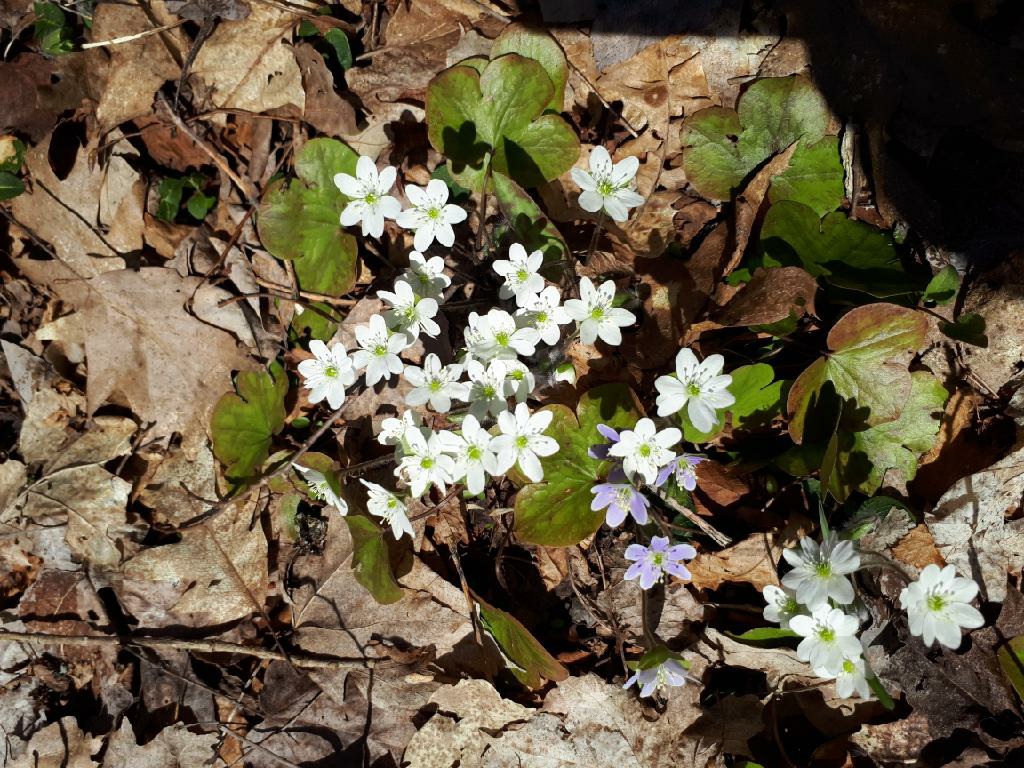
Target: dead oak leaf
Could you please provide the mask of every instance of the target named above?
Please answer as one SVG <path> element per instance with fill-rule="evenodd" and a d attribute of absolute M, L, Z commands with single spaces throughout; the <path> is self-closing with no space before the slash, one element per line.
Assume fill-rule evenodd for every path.
<path fill-rule="evenodd" d="M 153 435 L 181 433 L 190 452 L 203 440 L 211 409 L 222 394 L 231 390 L 231 371 L 248 367 L 249 358 L 239 350 L 233 336 L 194 317 L 186 311 L 185 304 L 201 281 L 198 277 L 181 277 L 174 269 L 145 268 L 139 271 L 119 270 L 102 274 L 87 280 L 55 280 L 52 287 L 63 300 L 77 309 L 73 324 L 84 337 L 88 372 L 87 399 L 89 413 L 119 395 L 144 422 L 153 422 Z M 53 262 L 26 262 L 49 265 Z"/>
<path fill-rule="evenodd" d="M 716 589 L 724 582 L 747 582 L 759 590 L 769 584 L 778 584 L 778 577 L 775 565 L 776 557 L 770 540 L 767 534 L 754 534 L 746 539 L 717 553 L 700 553 L 688 566 L 692 575 L 691 584 L 698 589 Z"/>

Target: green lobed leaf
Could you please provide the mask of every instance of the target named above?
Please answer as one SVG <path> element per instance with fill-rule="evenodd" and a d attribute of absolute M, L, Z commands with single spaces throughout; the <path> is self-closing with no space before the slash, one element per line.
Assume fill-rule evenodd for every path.
<path fill-rule="evenodd" d="M 384 531 L 371 518 L 351 512 L 344 518 L 352 538 L 353 546 L 352 568 L 356 579 L 373 597 L 379 604 L 388 604 L 398 602 L 403 596 L 403 591 L 396 579 L 391 564 L 389 550 Z"/>
<path fill-rule="evenodd" d="M 13 174 L 6 171 L 0 171 L 0 200 L 7 200 L 16 197 L 25 191 L 25 187 L 23 181 Z"/>
<path fill-rule="evenodd" d="M 795 75 L 781 78 L 764 78 L 753 83 L 739 99 L 736 110 L 714 107 L 696 112 L 684 121 L 681 133 L 683 149 L 682 164 L 688 180 L 701 195 L 725 201 L 751 172 L 769 158 L 798 141 L 813 145 L 826 135 L 829 119 L 826 101 L 807 78 Z"/>
<path fill-rule="evenodd" d="M 515 504 L 515 531 L 518 538 L 525 542 L 547 546 L 569 546 L 579 542 L 596 532 L 604 520 L 604 512 L 590 510 L 592 498 L 591 488 L 600 481 L 604 463 L 587 455 L 591 446 L 606 442 L 597 431 L 597 425 L 603 423 L 616 429 L 631 428 L 642 415 L 642 410 L 633 392 L 625 384 L 606 384 L 588 391 L 581 396 L 575 413 L 564 405 L 547 406 L 544 410 L 553 411 L 554 417 L 546 433 L 559 441 L 560 449 L 556 454 L 542 459 L 545 474 L 543 482 L 527 485 L 518 492 Z"/>
<path fill-rule="evenodd" d="M 280 364 L 275 360 L 267 370 L 240 372 L 236 378 L 235 385 L 237 392 L 225 394 L 217 403 L 212 414 L 210 428 L 214 454 L 225 466 L 225 475 L 232 481 L 240 484 L 252 479 L 268 457 L 272 438 L 283 429 L 285 418 L 284 397 L 288 390 L 287 376 Z"/>
<path fill-rule="evenodd" d="M 796 265 L 838 287 L 858 291 L 882 298 L 912 293 L 921 290 L 921 281 L 907 273 L 899 258 L 890 234 L 857 220 L 850 219 L 842 212 L 832 212 L 821 219 L 814 209 L 795 201 L 785 200 L 772 206 L 765 216 L 760 235 L 764 266 Z"/>
<path fill-rule="evenodd" d="M 527 251 L 542 250 L 547 264 L 563 261 L 569 255 L 566 243 L 557 229 L 527 192 L 508 177 L 500 173 L 493 173 L 491 183 L 499 209 L 508 221 L 516 242 L 521 243 Z"/>
<path fill-rule="evenodd" d="M 508 53 L 516 53 L 523 57 L 535 60 L 541 64 L 553 85 L 553 93 L 545 109 L 556 112 L 561 112 L 563 107 L 565 86 L 568 78 L 568 67 L 565 55 L 561 47 L 552 35 L 543 29 L 531 29 L 519 23 L 513 23 L 506 26 L 495 40 L 490 53 L 491 60 Z"/>
<path fill-rule="evenodd" d="M 787 407 L 790 414 L 789 432 L 796 443 L 802 442 L 807 411 L 826 383 L 831 383 L 839 397 L 853 402 L 858 410 L 856 415 L 865 426 L 872 426 L 897 420 L 911 391 L 912 378 L 905 363 L 894 362 L 893 358 L 920 348 L 924 341 L 928 326 L 925 316 L 915 310 L 888 303 L 877 303 L 858 307 L 844 315 L 830 331 L 827 341 L 830 352 L 817 360 L 801 373 L 789 391 Z"/>
<path fill-rule="evenodd" d="M 812 144 L 800 143 L 791 158 L 788 168 L 772 179 L 768 194 L 769 199 L 772 204 L 785 200 L 795 201 L 811 208 L 820 217 L 839 208 L 844 201 L 844 171 L 839 153 L 839 141 L 837 137 L 827 136 Z"/>
<path fill-rule="evenodd" d="M 869 495 L 877 491 L 887 470 L 897 469 L 908 482 L 916 476 L 918 457 L 932 448 L 939 430 L 943 410 L 948 394 L 940 382 L 926 370 L 911 373 L 911 389 L 898 418 L 848 435 L 839 434 L 835 470 L 830 477 L 829 490 L 837 500 L 844 501 L 855 489 Z"/>
<path fill-rule="evenodd" d="M 353 57 L 349 41 L 347 36 L 341 29 L 335 28 L 331 28 L 324 33 L 323 38 L 331 47 L 334 53 L 336 59 L 340 67 L 345 70 L 351 68 L 353 64 Z"/>
<path fill-rule="evenodd" d="M 180 178 L 166 178 L 161 181 L 158 190 L 158 205 L 156 215 L 158 219 L 168 222 L 173 222 L 180 208 L 184 186 L 184 180 Z"/>
<path fill-rule="evenodd" d="M 960 316 L 956 321 L 951 323 L 945 322 L 939 323 L 939 329 L 947 337 L 981 347 L 988 347 L 988 341 L 986 333 L 986 323 L 983 317 L 974 313 L 967 313 Z"/>
<path fill-rule="evenodd" d="M 200 191 L 195 191 L 190 197 L 186 205 L 186 208 L 191 216 L 201 221 L 205 219 L 216 202 L 217 198 L 211 195 L 207 195 Z"/>
<path fill-rule="evenodd" d="M 493 639 L 505 657 L 511 671 L 519 681 L 529 688 L 539 688 L 542 678 L 557 682 L 568 678 L 568 670 L 556 660 L 516 618 L 506 612 L 490 605 L 474 594 L 473 598 L 477 605 L 479 618 L 483 627 Z"/>
<path fill-rule="evenodd" d="M 69 38 L 72 31 L 67 24 L 66 17 L 60 6 L 55 3 L 35 2 L 33 8 L 36 18 L 34 25 L 34 32 L 44 53 L 51 56 L 57 56 L 69 52 L 74 48 L 73 43 Z"/>
<path fill-rule="evenodd" d="M 959 274 L 954 266 L 948 265 L 934 275 L 926 287 L 922 296 L 922 301 L 943 305 L 947 304 L 954 299 L 959 291 L 961 282 Z"/>

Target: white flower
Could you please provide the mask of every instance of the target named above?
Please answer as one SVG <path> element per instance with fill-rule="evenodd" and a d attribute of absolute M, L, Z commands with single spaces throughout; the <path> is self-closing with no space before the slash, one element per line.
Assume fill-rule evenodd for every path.
<path fill-rule="evenodd" d="M 450 411 L 452 398 L 465 400 L 468 394 L 468 386 L 458 381 L 462 374 L 463 366 L 456 364 L 443 366 L 435 353 L 427 354 L 422 368 L 410 365 L 405 367 L 404 376 L 415 387 L 405 395 L 405 402 L 410 405 L 421 405 L 429 401 L 431 409 L 441 413 Z"/>
<path fill-rule="evenodd" d="M 419 251 L 412 251 L 409 255 L 409 266 L 402 274 L 399 279 L 409 283 L 419 296 L 440 299 L 445 289 L 451 285 L 451 279 L 444 272 L 445 265 L 443 257 L 437 256 L 426 259 Z"/>
<path fill-rule="evenodd" d="M 454 460 L 445 453 L 437 434 L 431 434 L 428 438 L 418 431 L 414 432 L 409 431 L 406 435 L 405 453 L 395 473 L 409 485 L 413 496 L 418 497 L 423 495 L 432 484 L 436 486 L 444 494 L 446 484 L 452 483 L 455 470 Z"/>
<path fill-rule="evenodd" d="M 783 577 L 782 582 L 784 586 L 794 590 L 798 601 L 813 610 L 830 598 L 841 604 L 851 604 L 854 598 L 853 586 L 846 575 L 855 572 L 860 566 L 860 559 L 852 541 L 839 540 L 835 532 L 830 532 L 820 546 L 810 537 L 802 538 L 799 549 L 795 548 L 783 551 L 783 557 L 794 568 Z"/>
<path fill-rule="evenodd" d="M 379 485 L 360 478 L 360 482 L 367 488 L 368 493 L 367 510 L 375 516 L 380 517 L 391 526 L 394 537 L 399 540 L 404 534 L 408 534 L 411 538 L 415 538 L 414 530 L 408 518 L 405 504 L 395 495 Z"/>
<path fill-rule="evenodd" d="M 515 360 L 519 355 L 528 356 L 534 354 L 536 345 L 540 338 L 539 333 L 534 327 L 517 327 L 516 320 L 507 312 L 496 308 L 490 310 L 484 317 L 472 311 L 469 315 L 465 338 L 467 347 L 471 355 L 486 361 L 494 359 Z"/>
<path fill-rule="evenodd" d="M 353 364 L 358 369 L 365 368 L 366 385 L 372 387 L 382 379 L 389 380 L 392 375 L 401 374 L 405 365 L 397 355 L 410 344 L 408 337 L 402 333 L 393 333 L 388 329 L 383 317 L 379 314 L 371 317 L 368 324 L 356 326 L 354 333 L 361 348 L 352 353 Z"/>
<path fill-rule="evenodd" d="M 335 410 L 341 407 L 346 397 L 346 388 L 352 385 L 358 376 L 346 352 L 345 345 L 338 341 L 329 349 L 323 341 L 312 340 L 309 347 L 315 358 L 301 361 L 298 365 L 298 372 L 304 378 L 303 386 L 311 391 L 308 397 L 309 403 L 317 403 L 326 398 L 330 407 Z"/>
<path fill-rule="evenodd" d="M 871 698 L 870 687 L 866 678 L 866 665 L 862 656 L 844 658 L 837 669 L 829 669 L 822 667 L 815 668 L 814 672 L 820 678 L 835 678 L 836 693 L 839 698 L 850 698 L 856 693 L 860 698 L 865 699 Z"/>
<path fill-rule="evenodd" d="M 716 410 L 735 404 L 735 397 L 727 390 L 733 381 L 731 375 L 721 373 L 725 359 L 719 354 L 710 355 L 701 363 L 690 349 L 684 348 L 676 355 L 676 376 L 661 376 L 656 380 L 658 416 L 666 416 L 676 412 L 688 405 L 687 411 L 692 424 L 702 432 L 710 432 L 717 421 Z"/>
<path fill-rule="evenodd" d="M 378 442 L 384 445 L 392 446 L 401 445 L 407 442 L 407 434 L 411 431 L 420 432 L 420 422 L 418 417 L 413 411 L 405 410 L 399 418 L 391 417 L 382 420 L 381 431 L 378 437 Z"/>
<path fill-rule="evenodd" d="M 466 362 L 466 373 L 471 382 L 468 391 L 469 412 L 480 420 L 489 414 L 495 416 L 507 410 L 505 387 L 507 368 L 507 361 L 493 360 L 485 366 L 477 360 L 471 359 Z"/>
<path fill-rule="evenodd" d="M 561 304 L 561 296 L 559 290 L 554 286 L 548 286 L 538 294 L 525 296 L 515 316 L 525 318 L 527 324 L 535 328 L 538 332 L 541 340 L 548 345 L 554 345 L 558 343 L 561 333 L 560 326 L 570 323 L 572 319 L 567 311 Z"/>
<path fill-rule="evenodd" d="M 797 647 L 798 658 L 809 663 L 815 669 L 827 670 L 829 676 L 838 674 L 846 658 L 858 658 L 863 651 L 856 635 L 859 625 L 857 618 L 846 614 L 840 609 L 824 604 L 814 610 L 811 616 L 800 615 L 792 617 L 790 621 L 790 628 L 804 638 Z"/>
<path fill-rule="evenodd" d="M 439 433 L 439 439 L 446 452 L 451 454 L 455 462 L 455 469 L 453 479 L 465 478 L 467 488 L 471 494 L 477 495 L 483 492 L 487 475 L 497 475 L 497 458 L 490 446 L 491 436 L 473 415 L 467 415 L 461 426 L 461 434 L 445 431 Z"/>
<path fill-rule="evenodd" d="M 589 160 L 589 172 L 575 167 L 571 170 L 571 178 L 582 190 L 579 199 L 580 207 L 589 212 L 597 212 L 603 208 L 613 220 L 620 222 L 627 221 L 629 209 L 641 205 L 645 199 L 630 188 L 639 167 L 639 160 L 634 156 L 628 157 L 613 165 L 608 151 L 602 146 L 598 145 L 592 149 Z"/>
<path fill-rule="evenodd" d="M 769 584 L 763 588 L 762 593 L 766 603 L 763 613 L 765 620 L 779 624 L 780 628 L 787 629 L 792 618 L 805 613 L 804 609 L 797 600 L 793 590 Z"/>
<path fill-rule="evenodd" d="M 559 450 L 559 444 L 555 439 L 543 434 L 553 419 L 553 411 L 541 411 L 531 414 L 526 403 L 519 403 L 516 407 L 514 414 L 507 411 L 498 415 L 498 426 L 502 433 L 491 440 L 491 447 L 497 454 L 497 474 L 504 473 L 517 463 L 527 478 L 534 482 L 541 482 L 544 473 L 539 458 L 552 455 Z"/>
<path fill-rule="evenodd" d="M 438 179 L 431 179 L 425 188 L 406 186 L 405 193 L 413 207 L 403 211 L 397 217 L 397 223 L 404 228 L 415 230 L 414 246 L 417 251 L 425 251 L 435 239 L 445 247 L 451 247 L 456 239 L 452 225 L 464 221 L 467 217 L 466 211 L 458 205 L 448 204 L 449 190 L 446 184 Z"/>
<path fill-rule="evenodd" d="M 539 293 L 545 286 L 545 280 L 538 272 L 543 262 L 543 254 L 539 249 L 528 255 L 523 246 L 517 242 L 509 246 L 509 260 L 495 260 L 492 265 L 495 272 L 505 279 L 499 290 L 499 298 L 506 299 L 515 296 L 517 305 L 522 307 L 526 299 Z"/>
<path fill-rule="evenodd" d="M 956 649 L 961 643 L 961 628 L 973 629 L 984 625 L 983 615 L 970 604 L 980 588 L 974 580 L 957 576 L 954 566 L 948 565 L 941 569 L 936 564 L 930 564 L 921 571 L 920 578 L 902 590 L 899 598 L 901 607 L 908 612 L 909 626 L 912 635 L 921 636 L 925 645 L 930 647 L 936 639 L 947 648 Z"/>
<path fill-rule="evenodd" d="M 609 448 L 609 454 L 622 459 L 624 472 L 630 477 L 639 474 L 647 484 L 652 484 L 656 481 L 659 469 L 673 460 L 676 455 L 670 448 L 681 440 L 682 434 L 679 429 L 672 427 L 658 431 L 650 418 L 642 418 L 637 423 L 634 430 L 621 430 L 619 441 Z"/>
<path fill-rule="evenodd" d="M 393 292 L 378 290 L 378 296 L 389 304 L 392 308 L 385 312 L 385 318 L 391 326 L 403 332 L 414 340 L 419 336 L 421 328 L 426 335 L 434 339 L 440 332 L 440 327 L 432 318 L 438 313 L 438 302 L 433 298 L 417 296 L 411 285 L 403 280 L 396 280 Z"/>
<path fill-rule="evenodd" d="M 558 382 L 564 382 L 574 386 L 578 378 L 575 369 L 575 368 L 571 362 L 567 362 L 560 365 L 555 369 L 554 380 Z"/>
<path fill-rule="evenodd" d="M 401 204 L 395 197 L 388 195 L 395 182 L 397 169 L 388 165 L 378 173 L 374 160 L 362 155 L 357 162 L 355 177 L 345 173 L 339 173 L 334 176 L 334 183 L 350 201 L 340 215 L 340 224 L 346 227 L 361 223 L 363 236 L 380 237 L 383 232 L 385 218 L 395 219 L 401 211 Z"/>
<path fill-rule="evenodd" d="M 517 402 L 525 402 L 535 388 L 536 380 L 534 375 L 527 365 L 517 360 L 504 361 L 506 369 L 506 378 L 504 384 L 504 393 L 506 397 L 514 397 Z"/>
<path fill-rule="evenodd" d="M 318 470 L 301 466 L 293 462 L 292 467 L 301 472 L 308 487 L 310 496 L 317 500 L 325 502 L 333 507 L 344 517 L 348 512 L 348 503 L 334 492 L 326 476 Z"/>
<path fill-rule="evenodd" d="M 615 293 L 615 284 L 609 280 L 596 289 L 588 277 L 582 277 L 580 281 L 580 299 L 570 299 L 565 302 L 565 309 L 570 317 L 580 323 L 580 337 L 584 344 L 593 344 L 598 337 L 610 345 L 619 345 L 622 339 L 620 328 L 635 323 L 635 316 L 626 309 L 612 307 Z"/>
<path fill-rule="evenodd" d="M 663 690 L 666 686 L 681 687 L 687 682 L 686 668 L 677 660 L 670 657 L 657 666 L 642 670 L 636 670 L 632 676 L 624 684 L 623 688 L 628 688 L 635 684 L 641 687 L 640 697 L 649 697 L 656 691 Z"/>

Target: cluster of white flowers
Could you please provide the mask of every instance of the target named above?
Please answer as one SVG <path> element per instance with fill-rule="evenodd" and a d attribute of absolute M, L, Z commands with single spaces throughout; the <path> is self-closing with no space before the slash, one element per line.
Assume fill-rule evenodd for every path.
<path fill-rule="evenodd" d="M 857 636 L 861 622 L 852 609 L 856 594 L 850 576 L 860 568 L 860 558 L 853 541 L 840 539 L 830 531 L 821 544 L 805 536 L 797 548 L 785 550 L 782 557 L 793 567 L 782 579 L 782 586 L 764 586 L 764 618 L 803 637 L 797 648 L 799 659 L 809 662 L 818 677 L 835 680 L 837 694 L 844 698 L 855 695 L 868 699 L 870 670 L 865 660 L 863 647 Z M 908 585 L 900 595 L 900 604 L 908 613 L 911 635 L 921 636 L 928 647 L 936 640 L 950 648 L 958 648 L 961 641 L 961 627 L 975 628 L 984 624 L 981 614 L 969 604 L 979 590 L 974 580 L 957 577 L 953 565 L 940 570 L 937 565 L 929 565 L 921 573 L 919 580 Z"/>
<path fill-rule="evenodd" d="M 427 354 L 419 366 L 402 359 L 422 334 L 433 339 L 442 332 L 437 320 L 450 280 L 442 257 L 422 254 L 435 241 L 449 248 L 454 242 L 453 225 L 466 219 L 466 211 L 448 202 L 448 187 L 434 179 L 423 189 L 407 186 L 405 192 L 413 207 L 405 211 L 390 193 L 397 177 L 394 167 L 379 170 L 370 158 L 360 157 L 355 175 L 336 174 L 335 184 L 350 200 L 340 218 L 345 227 L 361 223 L 364 236 L 381 236 L 386 217 L 415 232 L 409 268 L 394 283 L 393 290 L 377 291 L 387 308 L 353 329 L 358 348 L 349 353 L 343 343 L 310 342 L 313 358 L 298 365 L 312 404 L 326 399 L 332 409 L 340 408 L 361 371 L 367 387 L 402 375 L 412 387 L 405 397 L 406 405 L 445 414 L 452 411 L 454 402 L 466 403 L 464 418 L 450 417 L 451 429 L 431 430 L 411 409 L 384 421 L 378 440 L 396 449 L 396 477 L 415 499 L 435 488 L 442 494 L 452 484 L 464 484 L 471 494 L 483 493 L 489 477 L 502 475 L 515 466 L 532 482 L 543 480 L 542 459 L 558 451 L 558 441 L 544 433 L 553 418 L 550 411 L 532 412 L 527 403 L 537 383 L 528 361 L 540 345 L 555 345 L 562 339 L 563 327 L 574 323 L 583 343 L 621 343 L 621 328 L 636 322 L 632 312 L 614 306 L 615 286 L 611 280 L 596 286 L 586 277 L 580 280 L 580 298 L 563 302 L 558 286 L 548 285 L 541 273 L 543 254 L 512 243 L 507 258 L 493 261 L 492 268 L 502 279 L 498 298 L 514 302 L 514 307 L 495 306 L 485 313 L 470 312 L 463 334 L 465 352 L 458 360 L 445 364 L 435 353 Z M 396 536 L 412 532 L 406 512 L 406 499 L 378 485 L 363 481 L 369 492 L 369 511 L 390 523 Z M 348 506 L 321 480 L 310 490 L 345 514 Z M 629 175 L 617 171 L 615 195 L 622 198 L 636 171 Z M 498 433 L 492 435 L 487 425 L 494 420 Z"/>

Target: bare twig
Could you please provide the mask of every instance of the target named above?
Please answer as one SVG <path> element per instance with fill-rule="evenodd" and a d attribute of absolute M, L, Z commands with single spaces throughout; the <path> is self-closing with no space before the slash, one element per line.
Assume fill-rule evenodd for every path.
<path fill-rule="evenodd" d="M 86 43 L 82 44 L 81 49 L 86 50 L 94 48 L 124 44 L 150 36 L 174 29 L 185 23 L 186 19 L 182 19 L 177 22 L 159 27 L 154 28 L 138 33 L 101 41 Z"/>
<path fill-rule="evenodd" d="M 644 490 L 651 496 L 670 510 L 684 517 L 695 525 L 706 535 L 722 547 L 726 547 L 732 543 L 731 538 L 719 531 L 703 518 L 674 500 L 661 494 L 649 485 L 645 485 Z"/>

